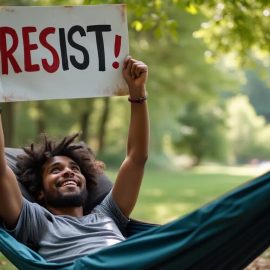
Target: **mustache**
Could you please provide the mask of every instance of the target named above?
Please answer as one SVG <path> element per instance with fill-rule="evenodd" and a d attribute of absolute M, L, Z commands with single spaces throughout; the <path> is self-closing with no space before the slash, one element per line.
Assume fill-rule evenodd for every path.
<path fill-rule="evenodd" d="M 65 194 L 58 192 L 60 193 L 56 195 L 46 194 L 44 199 L 45 207 L 47 206 L 51 206 L 55 208 L 62 208 L 75 207 L 79 207 L 84 206 L 88 196 L 88 192 L 86 188 L 85 188 L 78 193 L 71 193 Z"/>

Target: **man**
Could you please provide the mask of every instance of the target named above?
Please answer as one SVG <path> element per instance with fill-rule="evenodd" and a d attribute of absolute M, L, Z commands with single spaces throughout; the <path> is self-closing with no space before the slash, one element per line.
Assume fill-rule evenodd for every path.
<path fill-rule="evenodd" d="M 89 215 L 83 216 L 83 204 L 88 190 L 95 181 L 95 176 L 100 172 L 100 167 L 93 157 L 90 150 L 83 144 L 74 143 L 75 136 L 65 138 L 59 143 L 52 142 L 45 136 L 42 144 L 38 146 L 32 145 L 30 149 L 25 149 L 26 155 L 20 158 L 18 165 L 22 171 L 22 181 L 42 206 L 31 203 L 24 199 L 19 188 L 15 175 L 7 165 L 4 154 L 4 138 L 1 124 L 0 123 L 0 215 L 7 230 L 19 240 L 33 247 L 47 260 L 53 262 L 71 262 L 78 257 L 91 253 L 110 245 L 121 242 L 125 239 L 122 233 L 127 225 L 128 218 L 135 205 L 143 176 L 145 163 L 148 155 L 149 127 L 145 85 L 147 80 L 148 70 L 145 64 L 128 56 L 123 62 L 123 75 L 129 87 L 129 99 L 131 106 L 131 114 L 127 145 L 127 154 L 119 170 L 115 183 L 111 192 L 100 205 L 95 208 Z"/>

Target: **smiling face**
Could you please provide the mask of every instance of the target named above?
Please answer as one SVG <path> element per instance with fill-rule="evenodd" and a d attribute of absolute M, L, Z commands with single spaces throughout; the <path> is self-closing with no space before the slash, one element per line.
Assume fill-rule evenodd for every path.
<path fill-rule="evenodd" d="M 64 156 L 54 156 L 47 161 L 43 166 L 43 170 L 42 177 L 43 188 L 40 194 L 39 199 L 43 201 L 46 207 L 52 206 L 53 207 L 77 207 L 82 206 L 87 196 L 86 183 L 85 178 L 81 172 L 80 167 L 73 160 L 68 157 Z"/>

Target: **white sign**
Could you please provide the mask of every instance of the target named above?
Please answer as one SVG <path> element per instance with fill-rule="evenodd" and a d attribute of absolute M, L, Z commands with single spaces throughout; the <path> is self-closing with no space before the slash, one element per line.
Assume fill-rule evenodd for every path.
<path fill-rule="evenodd" d="M 127 86 L 122 76 L 122 66 L 123 60 L 128 53 L 128 35 L 126 9 L 126 5 L 91 5 L 93 6 L 53 7 L 0 7 L 0 101 L 46 100 L 51 99 L 97 97 L 116 95 L 123 95 L 128 93 Z"/>

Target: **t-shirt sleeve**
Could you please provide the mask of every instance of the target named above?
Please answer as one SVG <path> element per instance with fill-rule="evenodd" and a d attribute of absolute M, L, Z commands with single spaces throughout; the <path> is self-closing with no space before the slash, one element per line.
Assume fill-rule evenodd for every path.
<path fill-rule="evenodd" d="M 129 221 L 129 220 L 122 212 L 115 201 L 114 200 L 112 196 L 112 192 L 111 190 L 108 194 L 101 203 L 101 204 L 94 208 L 93 212 L 103 214 L 112 218 L 122 233 L 124 233 L 126 228 Z"/>
<path fill-rule="evenodd" d="M 47 225 L 47 220 L 46 216 L 47 214 L 41 206 L 35 203 L 30 202 L 23 197 L 23 203 L 21 212 L 17 223 L 15 228 L 11 230 L 4 228 L 19 241 L 29 246 L 35 247 L 39 242 L 40 238 L 45 231 L 46 233 Z"/>

